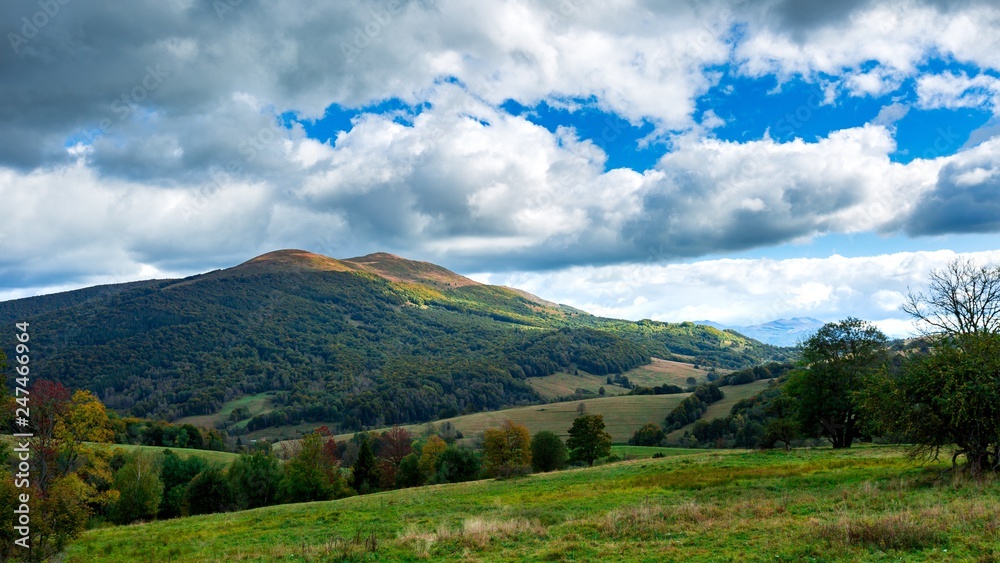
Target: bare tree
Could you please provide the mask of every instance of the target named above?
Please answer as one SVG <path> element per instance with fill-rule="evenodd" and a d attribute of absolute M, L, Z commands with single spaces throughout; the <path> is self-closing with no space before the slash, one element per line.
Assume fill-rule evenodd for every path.
<path fill-rule="evenodd" d="M 916 321 L 918 329 L 925 334 L 941 334 L 955 336 L 982 334 L 1000 334 L 1000 266 L 981 266 L 971 259 L 955 258 L 943 269 L 931 271 L 927 293 L 910 291 L 902 309 Z"/>

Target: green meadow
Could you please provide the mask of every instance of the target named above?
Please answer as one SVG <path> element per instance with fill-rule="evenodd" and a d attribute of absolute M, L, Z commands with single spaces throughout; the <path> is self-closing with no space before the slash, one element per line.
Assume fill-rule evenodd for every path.
<path fill-rule="evenodd" d="M 193 517 L 87 531 L 68 547 L 64 562 L 119 561 L 823 561 L 1000 561 L 1000 485 L 994 477 L 979 481 L 950 474 L 947 463 L 915 464 L 898 447 L 857 447 L 849 450 L 737 451 L 705 451 L 623 462 L 503 481 L 491 480 L 401 490 L 325 502 L 277 506 L 243 512 Z"/>

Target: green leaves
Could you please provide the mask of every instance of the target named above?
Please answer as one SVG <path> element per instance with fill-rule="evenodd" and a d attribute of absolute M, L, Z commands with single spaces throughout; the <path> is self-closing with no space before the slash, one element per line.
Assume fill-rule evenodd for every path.
<path fill-rule="evenodd" d="M 824 325 L 817 333 L 806 341 L 802 355 L 805 369 L 792 374 L 786 386 L 786 392 L 796 401 L 799 421 L 804 433 L 824 436 L 837 448 L 849 447 L 858 436 L 862 425 L 857 412 L 857 393 L 862 389 L 865 379 L 880 369 L 888 358 L 887 346 L 888 340 L 882 332 L 868 322 L 853 318 L 849 318 L 841 322 Z"/>

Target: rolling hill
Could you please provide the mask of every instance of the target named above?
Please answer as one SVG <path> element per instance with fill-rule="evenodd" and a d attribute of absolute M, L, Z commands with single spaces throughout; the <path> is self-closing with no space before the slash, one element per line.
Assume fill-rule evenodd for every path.
<path fill-rule="evenodd" d="M 541 402 L 542 398 L 527 379 L 578 370 L 600 377 L 621 373 L 649 363 L 651 357 L 698 362 L 705 366 L 733 369 L 787 356 L 788 352 L 735 334 L 689 323 L 634 322 L 596 317 L 517 290 L 481 284 L 439 266 L 382 253 L 342 260 L 298 250 L 282 250 L 259 256 L 234 267 L 182 279 L 154 280 L 97 287 L 0 303 L 0 323 L 31 322 L 33 372 L 75 388 L 90 389 L 118 413 L 174 420 L 183 417 L 209 416 L 239 432 L 319 420 L 342 431 L 424 421 Z M 256 410 L 236 408 L 241 398 L 268 395 Z"/>

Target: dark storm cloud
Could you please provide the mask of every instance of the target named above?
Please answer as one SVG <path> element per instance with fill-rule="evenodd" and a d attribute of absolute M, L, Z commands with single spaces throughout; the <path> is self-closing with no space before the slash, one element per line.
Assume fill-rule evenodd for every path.
<path fill-rule="evenodd" d="M 247 144 L 273 125 L 275 113 L 299 111 L 319 117 L 330 103 L 360 104 L 385 87 L 384 77 L 398 65 L 390 59 L 373 66 L 365 57 L 375 56 L 389 46 L 372 44 L 351 62 L 340 52 L 353 42 L 353 35 L 386 9 L 379 2 L 368 5 L 241 2 L 71 2 L 35 1 L 0 2 L 4 41 L 0 54 L 0 154 L 0 165 L 25 170 L 67 162 L 66 144 L 94 142 L 92 161 L 102 173 L 134 179 L 180 179 L 213 166 L 236 162 L 246 174 L 267 174 L 275 163 L 259 156 L 276 150 L 271 143 L 258 143 L 252 151 Z M 51 4 L 59 8 L 51 17 L 38 6 Z"/>
<path fill-rule="evenodd" d="M 841 23 L 857 10 L 870 4 L 872 0 L 779 0 L 769 7 L 769 13 L 776 17 L 780 26 L 797 37 L 803 32 L 819 27 Z"/>
<path fill-rule="evenodd" d="M 1000 232 L 1000 156 L 974 149 L 970 155 L 962 155 L 941 169 L 934 189 L 924 195 L 907 221 L 905 229 L 910 235 L 938 235 L 954 233 L 989 233 Z M 1000 148 L 998 142 L 992 142 L 982 149 Z"/>

